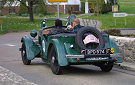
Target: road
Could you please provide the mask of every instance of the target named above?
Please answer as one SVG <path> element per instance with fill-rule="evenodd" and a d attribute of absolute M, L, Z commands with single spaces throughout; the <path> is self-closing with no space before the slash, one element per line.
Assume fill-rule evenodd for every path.
<path fill-rule="evenodd" d="M 18 50 L 21 45 L 20 41 L 21 37 L 25 35 L 29 35 L 28 33 L 24 32 L 21 33 L 9 33 L 4 35 L 0 35 L 0 66 L 2 66 L 10 70 L 28 80 L 39 85 L 135 85 L 135 73 L 127 71 L 125 71 L 115 68 L 110 72 L 108 73 L 101 72 L 101 71 L 98 67 L 87 65 L 79 66 L 81 65 L 77 66 L 68 67 L 68 68 L 64 70 L 64 74 L 62 75 L 54 75 L 51 71 L 49 65 L 47 65 L 40 59 L 36 59 L 32 61 L 31 65 L 27 66 L 23 65 L 21 59 L 19 50 Z"/>

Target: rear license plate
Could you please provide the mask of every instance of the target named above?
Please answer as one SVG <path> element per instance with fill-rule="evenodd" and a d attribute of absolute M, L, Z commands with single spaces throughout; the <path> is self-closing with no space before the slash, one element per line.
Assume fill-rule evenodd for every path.
<path fill-rule="evenodd" d="M 94 60 L 105 60 L 109 58 L 107 57 L 94 57 L 92 58 L 86 58 L 87 61 Z"/>
<path fill-rule="evenodd" d="M 102 50 L 85 50 L 86 52 L 85 51 L 86 55 L 89 55 L 94 54 L 92 55 L 97 54 L 106 54 L 106 50 L 104 49 L 100 49 Z"/>

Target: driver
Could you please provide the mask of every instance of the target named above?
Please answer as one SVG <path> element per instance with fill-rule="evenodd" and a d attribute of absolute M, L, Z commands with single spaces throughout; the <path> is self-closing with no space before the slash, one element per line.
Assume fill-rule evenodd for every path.
<path fill-rule="evenodd" d="M 55 28 L 51 29 L 49 33 L 50 34 L 56 34 L 61 33 L 65 31 L 62 27 L 62 21 L 58 19 L 57 18 L 54 22 L 55 24 Z"/>

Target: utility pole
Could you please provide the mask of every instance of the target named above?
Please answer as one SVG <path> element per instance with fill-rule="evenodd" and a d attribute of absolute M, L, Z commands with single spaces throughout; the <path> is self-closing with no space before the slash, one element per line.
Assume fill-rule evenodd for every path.
<path fill-rule="evenodd" d="M 88 6 L 88 0 L 85 0 L 85 14 L 88 14 L 89 7 Z"/>
<path fill-rule="evenodd" d="M 114 0 L 114 5 L 116 5 L 116 0 Z"/>
<path fill-rule="evenodd" d="M 57 2 L 57 10 L 58 14 L 57 18 L 59 19 L 59 4 L 61 3 Z"/>
<path fill-rule="evenodd" d="M 99 0 L 97 0 L 97 17 L 99 14 Z"/>

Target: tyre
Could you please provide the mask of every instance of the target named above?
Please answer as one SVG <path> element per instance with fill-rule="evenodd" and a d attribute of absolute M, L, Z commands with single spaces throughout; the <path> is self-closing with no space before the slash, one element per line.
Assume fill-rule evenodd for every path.
<path fill-rule="evenodd" d="M 26 47 L 24 43 L 22 45 L 21 55 L 22 59 L 24 65 L 30 65 L 31 62 L 32 61 L 27 59 L 26 51 Z"/>
<path fill-rule="evenodd" d="M 58 75 L 62 74 L 62 70 L 60 66 L 59 65 L 57 57 L 57 54 L 55 49 L 54 46 L 52 46 L 49 54 L 49 60 L 51 69 L 54 74 Z"/>
<path fill-rule="evenodd" d="M 84 27 L 80 29 L 77 33 L 75 40 L 76 40 L 76 43 L 81 50 L 86 49 L 99 49 L 104 48 L 105 44 L 104 39 L 101 32 L 95 28 L 91 27 L 87 26 L 89 27 Z M 84 40 L 87 35 L 94 35 L 98 40 L 99 38 L 99 43 L 92 43 L 84 44 L 83 40 Z"/>
<path fill-rule="evenodd" d="M 112 70 L 113 66 L 113 62 L 107 62 L 101 65 L 103 66 L 100 66 L 100 67 L 103 72 L 110 72 Z"/>

